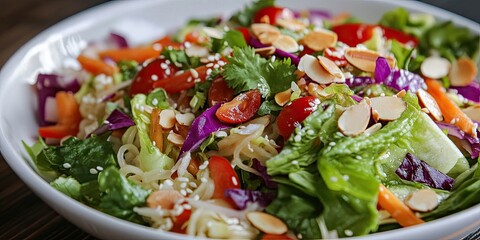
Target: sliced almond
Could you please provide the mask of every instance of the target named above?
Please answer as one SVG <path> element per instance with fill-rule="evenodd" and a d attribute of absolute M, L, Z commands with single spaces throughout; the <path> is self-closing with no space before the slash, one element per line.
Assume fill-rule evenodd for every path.
<path fill-rule="evenodd" d="M 175 113 L 174 110 L 168 109 L 164 110 L 163 109 L 160 113 L 160 117 L 159 124 L 165 129 L 170 129 L 174 127 L 176 121 L 175 117 Z"/>
<path fill-rule="evenodd" d="M 262 44 L 271 44 L 277 40 L 281 35 L 279 32 L 264 32 L 262 33 L 261 33 L 257 36 L 259 40 Z"/>
<path fill-rule="evenodd" d="M 439 79 L 446 76 L 449 73 L 451 65 L 449 61 L 447 59 L 440 57 L 436 56 L 432 56 L 427 58 L 422 62 L 421 67 L 422 68 L 420 68 L 423 75 L 430 78 L 435 79 Z"/>
<path fill-rule="evenodd" d="M 329 73 L 334 76 L 336 77 L 335 82 L 345 82 L 345 77 L 343 73 L 340 69 L 334 62 L 327 58 L 322 56 L 317 56 L 318 59 L 321 66 Z"/>
<path fill-rule="evenodd" d="M 345 57 L 346 59 L 350 64 L 363 71 L 369 72 L 373 72 L 375 71 L 376 61 L 378 57 L 381 57 L 381 54 L 377 52 L 369 50 L 356 48 L 349 48 L 345 50 Z M 395 59 L 389 56 L 388 56 L 386 57 L 385 57 L 388 63 L 391 68 L 395 67 L 395 63 L 396 63 Z"/>
<path fill-rule="evenodd" d="M 477 66 L 474 61 L 469 58 L 465 57 L 461 57 L 463 58 L 459 58 L 456 62 L 452 64 L 452 67 L 449 75 L 450 81 L 452 86 L 466 86 L 472 83 L 478 72 L 478 70 Z"/>
<path fill-rule="evenodd" d="M 255 52 L 262 56 L 263 57 L 268 57 L 274 54 L 276 49 L 272 46 L 267 46 L 269 47 L 257 48 L 256 47 Z"/>
<path fill-rule="evenodd" d="M 370 107 L 364 100 L 358 104 L 350 107 L 349 107 L 343 112 L 338 121 L 338 127 L 342 133 L 348 136 L 356 136 L 364 132 L 366 129 L 370 120 L 371 110 L 370 112 Z"/>
<path fill-rule="evenodd" d="M 255 23 L 251 25 L 251 27 L 252 33 L 257 37 L 262 33 L 269 32 L 276 33 L 280 34 L 280 31 L 275 27 L 269 24 L 261 23 Z"/>
<path fill-rule="evenodd" d="M 279 26 L 290 30 L 299 32 L 305 30 L 307 26 L 308 25 L 304 22 L 294 18 L 290 19 L 285 19 L 279 18 L 281 19 L 277 19 L 276 24 L 277 25 Z"/>
<path fill-rule="evenodd" d="M 398 96 L 396 97 L 402 98 L 406 95 L 406 91 L 403 89 L 395 95 Z"/>
<path fill-rule="evenodd" d="M 178 146 L 182 146 L 185 141 L 185 138 L 182 136 L 172 131 L 170 131 L 167 137 L 167 140 L 174 144 L 174 145 Z"/>
<path fill-rule="evenodd" d="M 406 104 L 402 99 L 395 96 L 384 96 L 380 97 L 370 98 L 371 103 L 372 111 L 375 111 L 378 115 L 378 119 L 381 120 L 385 120 L 390 121 L 398 119 L 405 110 L 406 108 Z"/>
<path fill-rule="evenodd" d="M 274 98 L 276 103 L 280 106 L 284 106 L 286 104 L 290 101 L 290 96 L 291 98 L 292 90 L 290 89 L 288 89 L 282 92 L 277 93 Z"/>
<path fill-rule="evenodd" d="M 478 105 L 467 108 L 461 110 L 470 118 L 475 121 L 480 122 L 480 105 Z"/>
<path fill-rule="evenodd" d="M 367 136 L 368 136 L 376 132 L 381 129 L 382 125 L 381 123 L 376 123 L 374 124 L 365 130 L 363 133 L 364 134 Z"/>
<path fill-rule="evenodd" d="M 272 42 L 272 46 L 279 49 L 289 53 L 297 52 L 299 48 L 299 46 L 296 40 L 289 36 L 285 35 L 280 35 L 276 40 Z"/>
<path fill-rule="evenodd" d="M 319 61 L 314 57 L 310 55 L 306 54 L 308 55 L 305 55 L 300 59 L 299 66 L 298 65 L 299 70 L 304 71 L 308 77 L 309 77 L 314 81 L 321 84 L 328 84 L 334 82 L 335 78 L 336 77 L 330 74 L 321 66 Z"/>
<path fill-rule="evenodd" d="M 194 120 L 195 119 L 195 115 L 192 113 L 182 113 L 184 114 L 179 113 L 175 115 L 175 118 L 178 123 L 185 126 L 190 126 Z"/>
<path fill-rule="evenodd" d="M 151 208 L 155 208 L 159 207 L 162 209 L 173 209 L 176 202 L 184 198 L 180 193 L 174 190 L 159 190 L 155 191 L 149 195 L 146 201 L 146 205 Z"/>
<path fill-rule="evenodd" d="M 305 74 L 305 72 L 301 71 L 297 69 L 298 70 L 295 70 L 294 74 L 296 75 L 297 79 L 302 79 L 302 78 Z"/>
<path fill-rule="evenodd" d="M 315 51 L 321 51 L 328 47 L 334 47 L 337 41 L 337 34 L 334 32 L 327 30 L 318 30 L 314 31 L 311 31 L 300 40 L 301 44 L 303 44 L 309 48 Z"/>
<path fill-rule="evenodd" d="M 434 209 L 438 206 L 439 202 L 437 195 L 434 190 L 428 189 L 422 189 L 414 192 L 408 195 L 405 200 L 405 204 L 411 209 L 415 211 L 422 212 L 428 212 Z"/>
<path fill-rule="evenodd" d="M 287 226 L 283 222 L 283 221 L 269 214 L 262 212 L 255 211 L 253 212 L 249 212 L 246 214 L 246 218 L 250 221 L 251 224 L 263 232 L 269 234 L 273 234 L 280 235 L 286 233 L 288 230 Z"/>
<path fill-rule="evenodd" d="M 441 121 L 443 120 L 443 116 L 441 111 L 435 99 L 427 92 L 422 89 L 419 89 L 417 93 L 418 98 L 421 106 L 427 109 L 429 114 L 433 119 L 437 121 Z"/>

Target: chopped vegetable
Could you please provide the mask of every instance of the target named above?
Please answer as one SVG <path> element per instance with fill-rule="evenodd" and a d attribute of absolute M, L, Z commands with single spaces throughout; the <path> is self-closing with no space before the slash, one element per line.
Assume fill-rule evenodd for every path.
<path fill-rule="evenodd" d="M 81 55 L 77 57 L 77 59 L 81 65 L 84 70 L 91 73 L 91 74 L 96 75 L 104 74 L 110 76 L 114 75 L 114 73 L 118 72 L 118 68 L 114 66 L 109 65 L 103 61 L 102 60 L 90 58 L 82 55 Z"/>
<path fill-rule="evenodd" d="M 274 198 L 273 192 L 265 192 L 249 190 L 239 189 L 228 189 L 225 191 L 225 195 L 233 200 L 236 205 L 238 209 L 242 210 L 247 209 L 251 209 L 258 210 L 262 210 L 269 205 Z"/>
<path fill-rule="evenodd" d="M 380 189 L 378 197 L 378 202 L 381 207 L 389 212 L 393 218 L 395 218 L 400 225 L 406 227 L 424 223 L 424 221 L 419 218 L 400 200 L 384 186 L 380 184 Z"/>
<path fill-rule="evenodd" d="M 139 47 L 135 48 L 126 48 L 110 50 L 106 50 L 99 53 L 100 58 L 104 59 L 107 58 L 114 60 L 115 62 L 126 61 L 134 61 L 142 63 L 143 62 L 149 59 L 154 58 L 160 55 L 160 51 L 157 50 L 152 47 Z"/>
<path fill-rule="evenodd" d="M 91 133 L 88 135 L 100 135 L 108 131 L 112 131 L 128 127 L 135 125 L 133 121 L 129 116 L 117 109 L 114 109 L 110 114 L 105 121 L 101 126 Z"/>
<path fill-rule="evenodd" d="M 59 116 L 56 125 L 43 127 L 39 128 L 39 136 L 46 138 L 52 138 L 59 139 L 63 138 L 67 136 L 73 136 L 77 134 L 81 117 L 79 110 L 79 106 L 73 94 L 61 91 L 57 92 L 55 97 Z"/>

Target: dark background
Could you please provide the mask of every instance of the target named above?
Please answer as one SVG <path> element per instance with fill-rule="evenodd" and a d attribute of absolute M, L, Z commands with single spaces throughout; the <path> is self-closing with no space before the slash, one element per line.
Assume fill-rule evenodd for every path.
<path fill-rule="evenodd" d="M 0 239 L 94 239 L 57 214 L 30 191 L 11 170 L 0 155 Z M 0 0 L 0 66 L 2 66 L 15 51 L 30 39 L 43 30 L 63 19 L 85 9 L 89 8 L 107 1 L 108 0 Z M 423 1 L 449 10 L 471 19 L 478 23 L 480 19 L 480 0 L 425 0 Z"/>

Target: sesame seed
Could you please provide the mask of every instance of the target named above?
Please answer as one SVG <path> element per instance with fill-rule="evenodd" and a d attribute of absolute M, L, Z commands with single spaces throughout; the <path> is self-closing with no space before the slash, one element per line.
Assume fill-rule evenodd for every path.
<path fill-rule="evenodd" d="M 190 48 L 192 46 L 190 42 L 186 41 L 185 42 L 184 44 L 185 48 Z"/>
<path fill-rule="evenodd" d="M 190 76 L 187 78 L 187 82 L 192 82 L 193 79 L 192 76 Z"/>
<path fill-rule="evenodd" d="M 296 160 L 295 160 L 291 162 L 292 164 L 297 165 L 300 163 Z"/>
<path fill-rule="evenodd" d="M 331 142 L 330 141 L 329 146 L 335 146 L 336 144 L 336 142 Z"/>
<path fill-rule="evenodd" d="M 103 171 L 104 170 L 103 167 L 99 166 L 98 166 L 95 168 L 99 171 Z"/>
<path fill-rule="evenodd" d="M 191 209 L 191 205 L 188 204 L 184 204 L 183 207 L 184 209 L 189 210 Z"/>
<path fill-rule="evenodd" d="M 223 66 L 227 64 L 225 62 L 220 60 L 219 62 L 218 60 L 218 64 L 221 66 Z"/>
<path fill-rule="evenodd" d="M 357 154 L 356 159 L 361 160 L 362 158 L 359 154 L 358 156 Z"/>
<path fill-rule="evenodd" d="M 156 141 L 152 141 L 152 144 L 156 146 L 156 144 L 157 146 Z"/>
<path fill-rule="evenodd" d="M 70 168 L 71 168 L 71 164 L 67 163 L 65 163 L 64 162 L 63 167 L 67 169 Z"/>
<path fill-rule="evenodd" d="M 208 68 L 206 72 L 206 75 L 210 75 L 212 73 L 212 69 Z"/>
<path fill-rule="evenodd" d="M 188 189 L 187 187 L 186 192 L 189 194 L 193 193 L 193 192 L 189 187 Z"/>
<path fill-rule="evenodd" d="M 186 188 L 187 187 L 187 183 L 183 182 L 185 183 L 181 183 L 180 186 L 182 188 Z"/>
<path fill-rule="evenodd" d="M 158 80 L 158 76 L 154 74 L 151 76 L 151 78 L 153 81 L 157 81 Z"/>
<path fill-rule="evenodd" d="M 156 44 L 153 44 L 153 49 L 156 51 L 161 51 L 162 49 L 162 45 L 158 43 L 154 43 Z"/>
<path fill-rule="evenodd" d="M 237 186 L 238 184 L 237 180 L 233 175 L 232 178 L 231 178 L 234 185 Z"/>
<path fill-rule="evenodd" d="M 198 78 L 199 76 L 198 72 L 194 69 L 190 69 L 190 72 L 193 78 Z"/>
<path fill-rule="evenodd" d="M 354 233 L 350 230 L 348 229 L 347 228 L 344 232 L 346 236 L 352 236 L 353 234 Z"/>
<path fill-rule="evenodd" d="M 347 175 L 343 175 L 343 179 L 346 181 L 350 180 L 349 179 L 349 176 Z"/>
<path fill-rule="evenodd" d="M 98 172 L 96 169 L 92 168 L 89 170 L 90 174 L 97 174 Z"/>
<path fill-rule="evenodd" d="M 216 69 L 218 69 L 220 66 L 218 64 L 214 64 L 213 68 L 214 67 Z"/>
<path fill-rule="evenodd" d="M 184 196 L 188 195 L 187 194 L 186 190 L 182 189 L 181 188 L 180 193 Z"/>
<path fill-rule="evenodd" d="M 152 101 L 153 106 L 154 105 L 157 105 L 158 103 L 158 99 L 154 98 Z"/>
<path fill-rule="evenodd" d="M 300 142 L 301 140 L 301 136 L 300 135 L 296 135 L 294 138 L 295 143 L 296 142 Z"/>
<path fill-rule="evenodd" d="M 195 195 L 191 198 L 194 200 L 199 200 L 200 198 L 200 196 L 199 195 Z"/>
<path fill-rule="evenodd" d="M 202 180 L 200 181 L 204 183 L 208 182 L 208 179 L 204 177 L 203 177 L 199 180 Z"/>
<path fill-rule="evenodd" d="M 197 188 L 198 187 L 196 183 L 194 182 L 189 182 L 188 185 L 193 188 Z"/>
<path fill-rule="evenodd" d="M 333 182 L 337 182 L 338 180 L 338 178 L 336 177 L 332 177 L 329 179 Z"/>
<path fill-rule="evenodd" d="M 316 133 L 311 129 L 310 128 L 307 132 L 308 135 L 313 135 Z"/>
<path fill-rule="evenodd" d="M 165 183 L 166 185 L 173 186 L 174 184 L 172 180 L 168 179 L 165 181 Z"/>

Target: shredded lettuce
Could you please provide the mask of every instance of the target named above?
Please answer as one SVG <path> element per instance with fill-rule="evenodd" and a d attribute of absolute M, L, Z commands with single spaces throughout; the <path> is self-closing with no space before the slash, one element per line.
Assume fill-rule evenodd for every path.
<path fill-rule="evenodd" d="M 149 136 L 150 120 L 150 114 L 143 109 L 147 106 L 146 99 L 148 98 L 142 94 L 137 94 L 131 101 L 133 115 L 133 119 L 137 127 L 138 133 L 140 139 L 140 143 L 139 164 L 141 169 L 145 171 L 158 170 L 166 170 L 172 168 L 174 163 L 173 159 L 172 159 L 165 154 L 160 151 L 152 142 Z"/>

